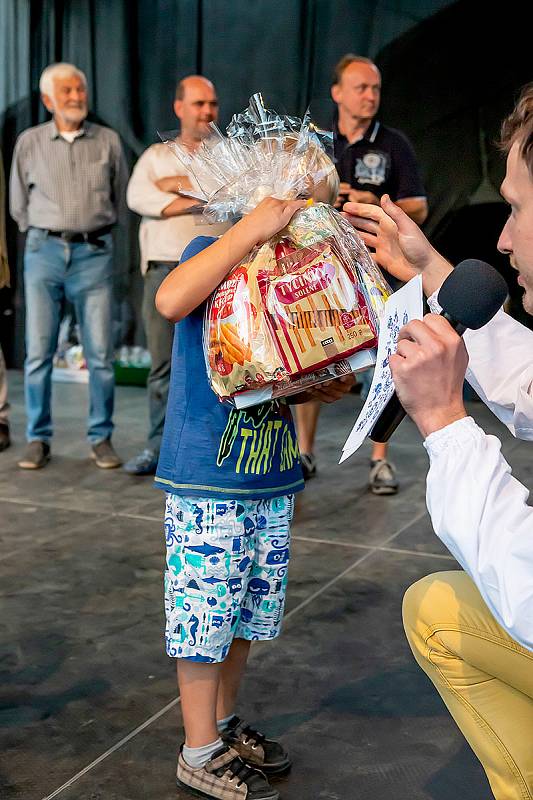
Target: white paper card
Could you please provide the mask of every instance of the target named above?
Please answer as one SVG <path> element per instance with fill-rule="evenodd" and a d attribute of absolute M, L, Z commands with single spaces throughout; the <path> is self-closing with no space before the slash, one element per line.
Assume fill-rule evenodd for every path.
<path fill-rule="evenodd" d="M 399 330 L 412 319 L 422 319 L 423 313 L 422 280 L 421 276 L 416 276 L 387 300 L 380 326 L 376 364 L 372 382 L 367 399 L 344 445 L 340 464 L 357 451 L 372 428 L 394 391 L 394 385 L 389 365 L 389 356 L 396 352 Z"/>

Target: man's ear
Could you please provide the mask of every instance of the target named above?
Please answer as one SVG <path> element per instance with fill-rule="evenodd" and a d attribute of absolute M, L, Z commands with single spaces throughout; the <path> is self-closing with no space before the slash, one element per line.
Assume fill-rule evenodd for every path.
<path fill-rule="evenodd" d="M 333 84 L 331 87 L 331 95 L 333 100 L 337 105 L 340 101 L 341 97 L 341 89 L 339 85 L 340 84 Z"/>
<path fill-rule="evenodd" d="M 41 99 L 46 108 L 49 112 L 53 114 L 54 110 L 53 104 L 52 100 L 49 95 L 45 94 L 41 94 Z"/>
<path fill-rule="evenodd" d="M 179 119 L 181 119 L 181 115 L 183 103 L 183 101 L 176 99 L 173 106 L 175 115 Z"/>

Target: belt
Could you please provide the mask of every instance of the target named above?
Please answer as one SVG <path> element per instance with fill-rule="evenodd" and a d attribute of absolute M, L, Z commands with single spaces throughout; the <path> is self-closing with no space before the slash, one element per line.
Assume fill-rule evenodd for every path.
<path fill-rule="evenodd" d="M 147 266 L 148 270 L 152 268 L 157 268 L 161 267 L 166 268 L 175 268 L 178 264 L 180 260 L 172 261 L 149 260 Z"/>
<path fill-rule="evenodd" d="M 95 230 L 85 233 L 66 231 L 57 231 L 44 229 L 44 232 L 49 236 L 57 237 L 69 243 L 79 243 L 100 244 L 102 243 L 100 237 L 110 233 L 112 229 L 112 225 L 107 225 Z"/>

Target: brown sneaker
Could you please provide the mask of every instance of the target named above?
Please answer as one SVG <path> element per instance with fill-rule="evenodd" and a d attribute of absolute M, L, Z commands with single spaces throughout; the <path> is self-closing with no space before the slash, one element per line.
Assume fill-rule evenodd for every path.
<path fill-rule="evenodd" d="M 225 744 L 234 749 L 246 763 L 259 769 L 268 776 L 280 776 L 286 774 L 291 769 L 291 762 L 288 755 L 279 742 L 267 739 L 263 734 L 251 727 L 237 716 L 233 716 L 229 722 L 228 726 L 220 735 Z"/>
<path fill-rule="evenodd" d="M 26 469 L 39 469 L 45 467 L 51 457 L 50 446 L 45 442 L 35 440 L 30 442 L 29 442 L 22 457 L 18 462 L 19 468 Z"/>
<path fill-rule="evenodd" d="M 120 467 L 122 465 L 122 461 L 116 453 L 111 443 L 111 439 L 106 439 L 92 446 L 91 457 L 96 461 L 96 466 L 102 469 L 111 469 Z"/>
<path fill-rule="evenodd" d="M 194 769 L 185 762 L 181 750 L 178 758 L 177 773 L 177 783 L 194 794 L 206 798 L 216 798 L 220 800 L 279 800 L 279 794 L 268 782 L 263 773 L 244 763 L 235 750 L 223 745 L 202 768 Z"/>

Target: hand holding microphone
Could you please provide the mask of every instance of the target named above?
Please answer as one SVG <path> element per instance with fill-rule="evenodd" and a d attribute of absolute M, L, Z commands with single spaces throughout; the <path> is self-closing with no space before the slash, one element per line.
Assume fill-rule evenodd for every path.
<path fill-rule="evenodd" d="M 414 421 L 424 437 L 458 419 L 467 416 L 463 401 L 463 383 L 468 362 L 468 355 L 463 340 L 441 315 L 429 314 L 422 320 L 414 320 L 401 331 L 396 354 L 389 359 L 402 417 L 407 413 Z M 380 434 L 372 431 L 371 438 Z"/>
<path fill-rule="evenodd" d="M 441 315 L 429 314 L 422 320 L 413 320 L 401 330 L 397 353 L 390 358 L 392 376 L 397 390 L 374 425 L 370 437 L 375 442 L 386 442 L 407 412 L 412 417 L 424 436 L 466 415 L 462 398 L 462 388 L 468 357 L 461 336 L 467 328 L 478 329 L 487 323 L 501 307 L 507 295 L 507 287 L 502 277 L 484 261 L 467 260 L 458 265 L 443 283 L 438 295 L 438 301 L 443 310 Z"/>

